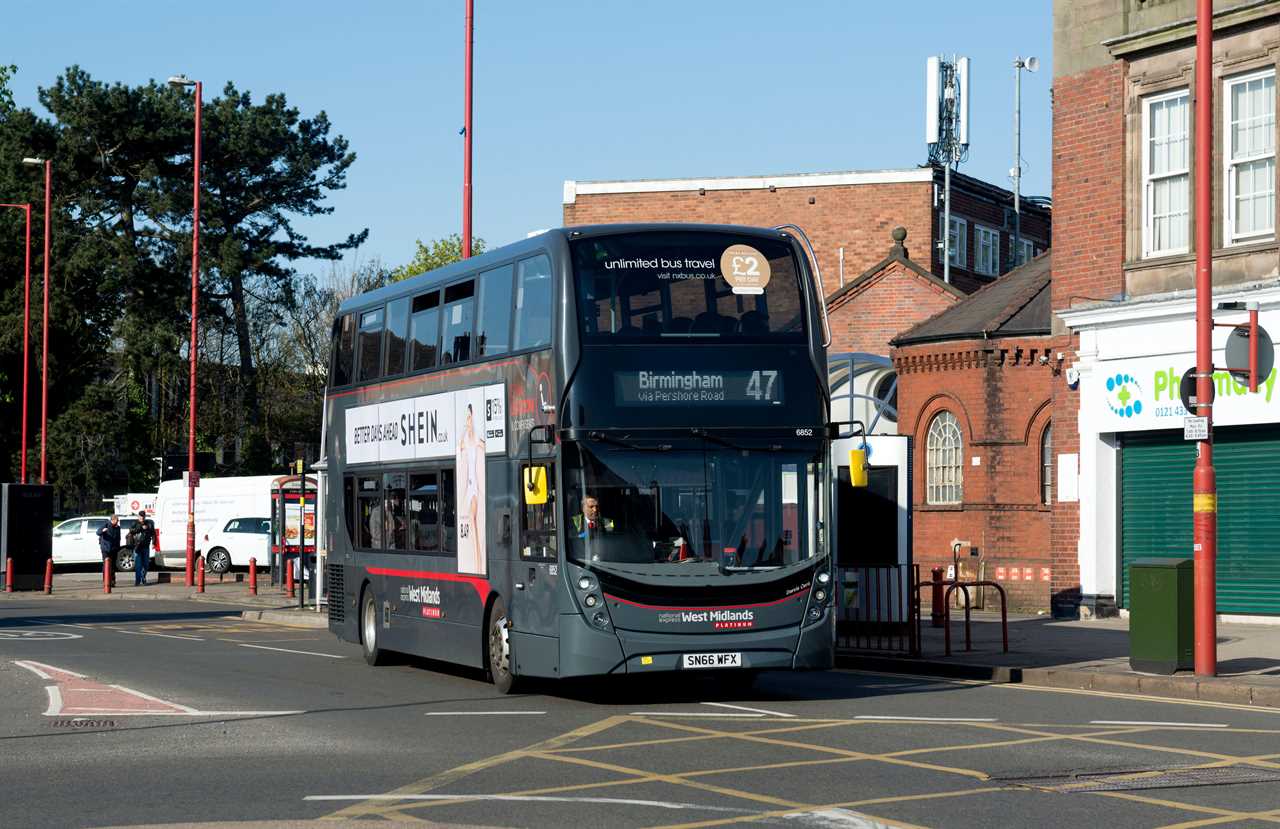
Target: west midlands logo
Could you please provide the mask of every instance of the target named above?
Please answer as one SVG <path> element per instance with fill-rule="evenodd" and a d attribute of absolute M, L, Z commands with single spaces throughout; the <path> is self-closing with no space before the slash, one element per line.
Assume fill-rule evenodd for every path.
<path fill-rule="evenodd" d="M 1143 407 L 1140 397 L 1141 389 L 1137 381 L 1133 376 L 1123 373 L 1118 373 L 1106 379 L 1106 387 L 1108 392 L 1107 403 L 1112 412 L 1121 417 L 1130 417 L 1141 414 Z"/>

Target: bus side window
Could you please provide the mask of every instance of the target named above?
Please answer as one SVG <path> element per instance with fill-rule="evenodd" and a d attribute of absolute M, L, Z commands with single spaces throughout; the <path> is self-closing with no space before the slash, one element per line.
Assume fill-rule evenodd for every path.
<path fill-rule="evenodd" d="M 433 368 L 437 365 L 439 346 L 439 307 L 440 295 L 437 290 L 413 298 L 411 324 L 411 370 L 415 371 L 425 369 Z"/>
<path fill-rule="evenodd" d="M 356 518 L 357 548 L 366 550 L 382 548 L 383 529 L 382 508 L 382 483 L 381 476 L 375 477 L 361 477 L 357 479 L 357 507 Z"/>
<path fill-rule="evenodd" d="M 475 284 L 473 279 L 447 287 L 444 292 L 442 351 L 441 364 L 464 362 L 472 358 L 472 340 L 475 312 Z"/>
<path fill-rule="evenodd" d="M 456 556 L 457 552 L 457 535 L 455 473 L 452 468 L 443 468 L 439 471 L 440 477 L 440 508 L 442 531 L 442 548 L 444 553 Z"/>
<path fill-rule="evenodd" d="M 354 319 L 352 314 L 346 314 L 335 322 L 333 356 L 330 386 L 335 387 L 346 385 L 351 382 L 354 362 Z"/>
<path fill-rule="evenodd" d="M 353 549 L 357 547 L 355 534 L 356 520 L 356 508 L 355 481 L 353 476 L 347 475 L 344 479 L 344 514 L 347 531 L 350 544 Z"/>
<path fill-rule="evenodd" d="M 384 374 L 389 377 L 404 373 L 406 366 L 406 339 L 409 325 L 410 297 L 404 297 L 390 302 L 387 307 L 386 363 Z"/>
<path fill-rule="evenodd" d="M 519 261 L 517 283 L 515 339 L 514 348 L 518 350 L 548 346 L 551 340 L 553 294 L 550 262 L 546 254 Z"/>
<path fill-rule="evenodd" d="M 512 286 L 514 267 L 510 264 L 481 273 L 480 278 L 480 311 L 477 329 L 477 356 L 483 357 L 500 355 L 510 351 L 510 326 L 512 311 Z"/>
<path fill-rule="evenodd" d="M 538 504 L 529 504 L 522 494 L 520 501 L 520 558 L 525 559 L 556 559 L 558 547 L 557 536 L 557 512 L 555 492 L 555 465 L 548 462 L 534 465 L 546 468 L 546 503 Z M 522 465 L 522 471 L 519 479 L 520 487 L 524 486 L 528 465 Z"/>
<path fill-rule="evenodd" d="M 409 532 L 409 547 L 417 552 L 440 553 L 440 492 L 438 484 L 438 473 L 432 470 L 409 475 L 409 495 L 408 510 Z"/>
<path fill-rule="evenodd" d="M 382 345 L 384 322 L 384 308 L 379 308 L 374 310 L 363 312 L 360 317 L 358 367 L 359 365 L 358 380 L 362 382 L 376 379 L 381 376 Z"/>
<path fill-rule="evenodd" d="M 407 530 L 406 515 L 406 474 L 402 472 L 384 474 L 384 545 L 385 549 L 405 550 Z"/>

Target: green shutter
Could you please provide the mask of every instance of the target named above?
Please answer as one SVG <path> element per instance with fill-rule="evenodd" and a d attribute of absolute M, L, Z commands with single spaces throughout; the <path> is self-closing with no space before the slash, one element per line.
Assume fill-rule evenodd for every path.
<path fill-rule="evenodd" d="M 1270 426 L 1216 429 L 1214 459 L 1218 489 L 1217 605 L 1219 613 L 1280 614 L 1280 429 Z M 1195 442 L 1182 440 L 1181 434 L 1157 433 L 1126 436 L 1121 461 L 1121 606 L 1129 606 L 1128 564 L 1139 558 L 1192 556 L 1192 474 L 1195 461 Z"/>

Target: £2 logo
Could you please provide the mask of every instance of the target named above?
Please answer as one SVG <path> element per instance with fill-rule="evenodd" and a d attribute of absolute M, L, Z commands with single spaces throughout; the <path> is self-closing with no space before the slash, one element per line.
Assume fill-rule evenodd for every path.
<path fill-rule="evenodd" d="M 1143 409 L 1141 398 L 1142 389 L 1134 377 L 1125 373 L 1118 373 L 1106 379 L 1107 403 L 1109 407 L 1116 415 L 1127 418 L 1142 414 Z"/>

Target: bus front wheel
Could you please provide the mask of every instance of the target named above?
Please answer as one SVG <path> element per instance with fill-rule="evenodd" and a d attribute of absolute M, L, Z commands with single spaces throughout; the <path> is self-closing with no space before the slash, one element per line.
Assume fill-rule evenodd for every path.
<path fill-rule="evenodd" d="M 373 589 L 368 589 L 364 594 L 361 616 L 361 639 L 364 658 L 369 665 L 374 666 L 386 664 L 387 660 L 386 651 L 380 648 L 378 644 L 378 609 Z"/>
<path fill-rule="evenodd" d="M 489 618 L 487 648 L 489 677 L 498 692 L 504 694 L 512 693 L 516 684 L 516 679 L 511 670 L 511 653 L 509 633 L 509 623 L 505 606 L 501 598 L 497 598 L 490 609 Z"/>

